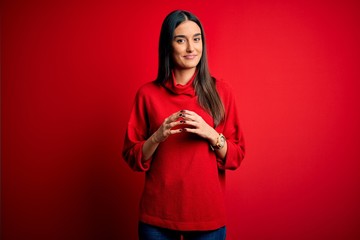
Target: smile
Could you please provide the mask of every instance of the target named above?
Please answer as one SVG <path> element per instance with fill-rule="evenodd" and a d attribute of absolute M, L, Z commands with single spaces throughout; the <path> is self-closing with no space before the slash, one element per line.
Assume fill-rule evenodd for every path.
<path fill-rule="evenodd" d="M 193 59 L 198 55 L 185 55 L 184 58 L 187 59 Z"/>

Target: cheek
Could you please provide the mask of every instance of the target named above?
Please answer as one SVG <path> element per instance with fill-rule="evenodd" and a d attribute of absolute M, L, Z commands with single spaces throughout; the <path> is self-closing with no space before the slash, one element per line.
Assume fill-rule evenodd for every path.
<path fill-rule="evenodd" d="M 181 61 L 181 56 L 180 58 L 181 54 L 180 53 L 174 50 L 172 54 L 172 59 L 175 64 L 179 64 Z"/>
<path fill-rule="evenodd" d="M 172 59 L 175 61 L 179 61 L 178 60 L 180 57 L 179 53 L 174 51 L 172 55 Z"/>
<path fill-rule="evenodd" d="M 173 50 L 172 54 L 173 58 L 175 58 L 179 56 L 180 54 L 180 52 L 178 48 L 173 48 Z"/>
<path fill-rule="evenodd" d="M 198 50 L 198 52 L 201 58 L 203 50 L 202 47 L 199 47 Z"/>
<path fill-rule="evenodd" d="M 176 59 L 177 55 L 178 57 L 178 52 L 177 48 L 173 47 L 172 50 L 172 51 L 171 55 L 173 59 Z"/>
<path fill-rule="evenodd" d="M 201 43 L 200 45 L 198 45 L 197 49 L 200 54 L 202 54 L 203 47 Z"/>

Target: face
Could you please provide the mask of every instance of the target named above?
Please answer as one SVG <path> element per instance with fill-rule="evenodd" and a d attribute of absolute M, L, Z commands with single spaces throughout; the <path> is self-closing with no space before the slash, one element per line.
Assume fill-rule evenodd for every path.
<path fill-rule="evenodd" d="M 202 51 L 203 45 L 202 41 L 201 30 L 199 26 L 195 22 L 187 20 L 181 23 L 174 31 L 174 37 L 172 43 L 173 52 L 172 55 L 176 68 L 181 69 L 194 69 L 198 64 L 202 56 Z"/>

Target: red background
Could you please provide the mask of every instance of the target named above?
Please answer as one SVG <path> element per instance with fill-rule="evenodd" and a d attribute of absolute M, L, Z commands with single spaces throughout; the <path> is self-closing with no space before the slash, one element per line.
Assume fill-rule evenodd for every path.
<path fill-rule="evenodd" d="M 136 90 L 142 84 L 155 78 L 157 67 L 157 45 L 161 22 L 167 13 L 178 8 L 192 10 L 202 21 L 207 35 L 210 66 L 212 74 L 229 82 L 236 93 L 248 152 L 242 166 L 236 172 L 228 172 L 226 200 L 229 214 L 228 239 L 360 239 L 360 233 L 360 139 L 359 57 L 360 53 L 360 4 L 356 1 L 234 1 L 177 0 L 145 1 L 26 1 L 10 0 L 2 3 L 1 56 L 1 147 L 2 239 L 136 239 L 137 209 L 143 182 L 143 174 L 132 172 L 121 158 L 122 143 L 128 116 Z"/>

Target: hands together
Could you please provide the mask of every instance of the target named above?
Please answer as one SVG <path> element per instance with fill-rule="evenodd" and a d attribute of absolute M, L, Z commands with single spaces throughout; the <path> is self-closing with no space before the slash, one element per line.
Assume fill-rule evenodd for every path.
<path fill-rule="evenodd" d="M 176 112 L 166 118 L 162 124 L 156 132 L 152 135 L 152 139 L 155 143 L 159 143 L 165 141 L 169 136 L 173 134 L 177 134 L 183 132 L 188 132 L 196 134 L 203 138 L 207 139 L 211 144 L 215 144 L 217 138 L 219 134 L 217 133 L 215 129 L 206 123 L 201 116 L 196 113 L 192 111 L 186 110 L 182 110 L 177 112 Z"/>

